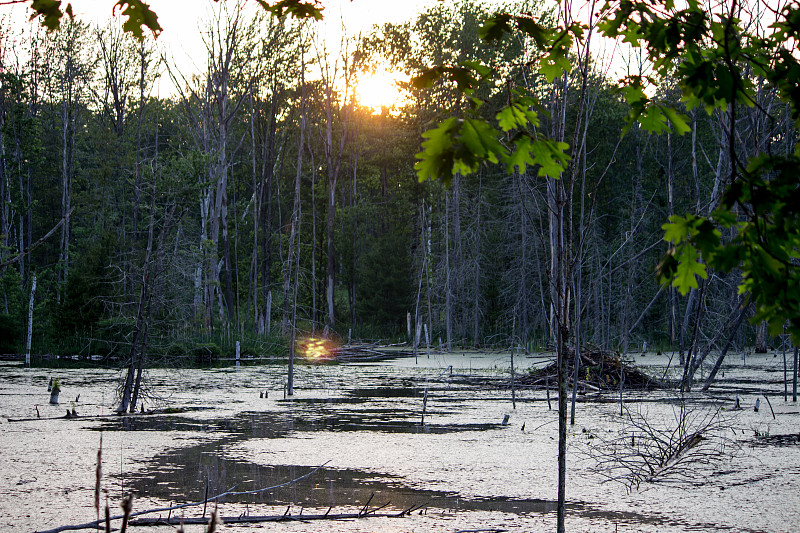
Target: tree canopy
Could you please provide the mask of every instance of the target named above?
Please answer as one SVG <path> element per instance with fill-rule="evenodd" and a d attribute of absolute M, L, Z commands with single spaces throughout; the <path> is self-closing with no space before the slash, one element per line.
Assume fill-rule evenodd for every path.
<path fill-rule="evenodd" d="M 707 279 L 707 266 L 727 272 L 739 267 L 743 274 L 739 292 L 750 295 L 758 309 L 752 321 L 767 320 L 772 335 L 780 334 L 786 322 L 796 342 L 800 342 L 800 170 L 800 150 L 777 154 L 767 147 L 755 154 L 746 154 L 736 148 L 738 106 L 759 107 L 756 93 L 766 86 L 775 87 L 796 121 L 800 116 L 800 65 L 794 47 L 800 33 L 800 7 L 792 3 L 773 13 L 774 19 L 764 34 L 758 34 L 749 19 L 743 19 L 738 1 L 711 12 L 700 2 L 693 0 L 680 9 L 672 0 L 606 2 L 597 17 L 596 28 L 604 37 L 619 39 L 645 52 L 654 74 L 630 76 L 620 81 L 617 89 L 630 106 L 625 131 L 635 124 L 653 133 L 673 132 L 682 135 L 690 131 L 687 113 L 699 108 L 710 114 L 717 110 L 731 111 L 727 132 L 731 163 L 721 201 L 709 214 L 672 215 L 664 225 L 664 239 L 673 244 L 658 266 L 661 283 L 671 283 L 683 294 L 698 286 L 697 278 Z M 483 162 L 503 162 L 509 170 L 524 172 L 528 164 L 537 168 L 540 176 L 559 177 L 570 163 L 569 144 L 544 135 L 539 128 L 539 100 L 521 89 L 508 91 L 508 104 L 498 111 L 492 121 L 469 115 L 447 119 L 426 133 L 416 167 L 420 180 L 431 178 L 449 183 L 453 175 L 474 173 Z M 500 13 L 488 18 L 480 31 L 484 41 L 491 42 L 517 31 L 536 43 L 541 52 L 536 61 L 548 83 L 566 75 L 573 66 L 567 56 L 574 41 L 585 43 L 592 28 L 578 21 L 565 26 L 548 27 L 529 14 Z M 414 79 L 417 87 L 428 87 L 434 78 L 447 77 L 470 99 L 473 111 L 479 109 L 484 102 L 471 93 L 479 83 L 494 80 L 504 87 L 508 82 L 495 67 L 471 61 L 433 67 Z M 651 87 L 675 80 L 681 92 L 681 106 L 651 97 Z M 734 231 L 732 237 L 723 241 L 721 229 Z"/>

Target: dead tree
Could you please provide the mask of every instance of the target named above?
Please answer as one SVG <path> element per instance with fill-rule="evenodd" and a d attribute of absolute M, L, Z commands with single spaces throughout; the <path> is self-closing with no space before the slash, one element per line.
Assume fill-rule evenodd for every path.
<path fill-rule="evenodd" d="M 590 431 L 583 432 L 587 442 L 586 454 L 595 461 L 593 471 L 601 476 L 605 482 L 621 482 L 628 490 L 637 489 L 644 483 L 703 484 L 703 478 L 698 479 L 697 469 L 702 466 L 722 462 L 729 457 L 728 447 L 731 440 L 724 438 L 724 431 L 730 427 L 717 408 L 708 409 L 688 407 L 683 400 L 674 407 L 674 416 L 663 417 L 667 422 L 657 422 L 650 413 L 639 411 L 633 412 L 627 408 L 614 436 L 605 438 Z"/>

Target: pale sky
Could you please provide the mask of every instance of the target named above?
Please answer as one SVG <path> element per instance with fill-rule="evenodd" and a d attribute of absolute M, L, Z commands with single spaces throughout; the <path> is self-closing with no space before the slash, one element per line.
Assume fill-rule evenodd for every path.
<path fill-rule="evenodd" d="M 198 28 L 202 28 L 213 3 L 209 0 L 150 0 L 150 6 L 157 13 L 159 22 L 163 30 L 157 41 L 167 57 L 172 58 L 180 69 L 188 73 L 197 69 L 192 65 L 203 65 L 206 52 Z M 418 13 L 441 0 L 322 0 L 324 20 L 316 23 L 325 29 L 324 33 L 328 36 L 328 49 L 332 52 L 339 46 L 343 20 L 348 35 L 366 34 L 373 25 L 388 22 L 398 23 L 414 19 Z M 103 26 L 112 14 L 115 0 L 63 0 L 62 4 L 71 3 L 76 18 Z M 10 16 L 14 24 L 24 24 L 27 18 L 27 3 L 0 7 L 0 15 Z M 167 76 L 162 76 L 160 94 L 172 92 L 171 84 Z M 249 8 L 260 9 L 254 0 L 246 0 Z"/>
<path fill-rule="evenodd" d="M 334 33 L 338 33 L 343 19 L 349 34 L 365 33 L 375 24 L 387 22 L 401 22 L 412 19 L 421 11 L 437 2 L 437 0 L 322 0 L 324 19 L 321 24 Z M 206 16 L 212 0 L 150 0 L 150 6 L 157 13 L 159 21 L 164 30 L 158 40 L 162 45 L 171 49 L 178 48 L 203 50 L 197 29 Z M 74 13 L 79 19 L 102 24 L 111 16 L 115 0 L 67 0 L 72 4 Z M 245 2 L 258 9 L 256 2 L 249 0 Z"/>
<path fill-rule="evenodd" d="M 210 9 L 216 4 L 210 0 L 151 0 L 150 5 L 157 14 L 163 31 L 158 40 L 159 46 L 167 57 L 186 75 L 200 71 L 204 64 L 205 50 L 200 32 L 209 16 Z M 330 54 L 335 54 L 339 44 L 343 21 L 348 35 L 368 34 L 373 25 L 388 22 L 400 23 L 414 19 L 418 13 L 443 0 L 322 0 L 324 20 L 316 23 L 327 37 L 327 48 Z M 71 3 L 77 19 L 103 26 L 111 16 L 115 0 L 63 0 L 62 4 Z M 9 6 L 0 6 L 0 16 L 10 16 L 15 24 L 25 23 L 28 3 Z M 167 74 L 161 77 L 158 87 L 154 88 L 154 93 L 164 96 L 175 91 Z M 608 43 L 601 45 L 596 39 L 593 48 L 600 58 L 604 56 L 607 61 L 614 56 L 613 51 L 607 49 Z M 394 75 L 390 74 L 382 79 L 376 76 L 373 85 L 385 87 L 392 82 L 385 81 Z M 247 7 L 254 10 L 261 9 L 254 0 L 246 0 Z M 503 0 L 494 0 L 490 3 L 503 4 Z"/>

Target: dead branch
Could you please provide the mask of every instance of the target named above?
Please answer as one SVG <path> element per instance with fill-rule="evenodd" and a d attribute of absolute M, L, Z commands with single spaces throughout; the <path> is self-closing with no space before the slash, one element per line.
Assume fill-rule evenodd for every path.
<path fill-rule="evenodd" d="M 0 269 L 3 269 L 8 266 L 17 262 L 24 257 L 29 254 L 56 232 L 68 219 L 74 210 L 74 206 L 53 228 L 40 238 L 26 250 L 20 253 L 16 256 L 0 264 Z"/>
<path fill-rule="evenodd" d="M 646 413 L 626 411 L 625 417 L 617 435 L 608 439 L 602 439 L 591 432 L 585 432 L 590 443 L 586 452 L 589 457 L 595 461 L 592 471 L 603 477 L 603 482 L 614 481 L 624 484 L 628 490 L 639 488 L 641 484 L 658 482 L 678 484 L 696 482 L 697 466 L 715 464 L 726 460 L 729 456 L 724 447 L 730 441 L 723 437 L 725 429 L 730 427 L 727 421 L 721 418 L 719 409 L 691 409 L 681 402 L 672 424 L 655 424 Z"/>

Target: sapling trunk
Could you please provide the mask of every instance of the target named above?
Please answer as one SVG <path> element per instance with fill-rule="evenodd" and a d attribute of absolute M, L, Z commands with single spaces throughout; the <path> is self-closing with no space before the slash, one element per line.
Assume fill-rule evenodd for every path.
<path fill-rule="evenodd" d="M 793 396 L 792 401 L 797 403 L 797 388 L 798 366 L 798 348 L 796 345 L 794 349 L 793 368 L 793 386 L 792 384 L 793 392 Z"/>
<path fill-rule="evenodd" d="M 783 354 L 783 360 L 784 382 L 784 401 L 787 402 L 788 400 L 788 379 L 787 368 L 786 349 L 785 338 L 783 338 L 782 348 Z"/>
<path fill-rule="evenodd" d="M 425 426 L 425 419 L 426 411 L 428 396 L 428 390 L 426 386 L 424 393 L 423 400 L 423 407 L 421 421 L 421 426 Z"/>
<path fill-rule="evenodd" d="M 36 290 L 37 282 L 36 272 L 33 272 L 31 289 L 29 302 L 28 319 L 28 327 L 26 345 L 26 353 L 25 364 L 26 368 L 29 368 L 31 363 L 31 344 L 32 338 L 33 316 L 34 295 Z"/>
<path fill-rule="evenodd" d="M 514 348 L 512 345 L 511 352 L 511 381 L 512 403 L 512 409 L 516 409 L 515 385 L 514 357 Z"/>

